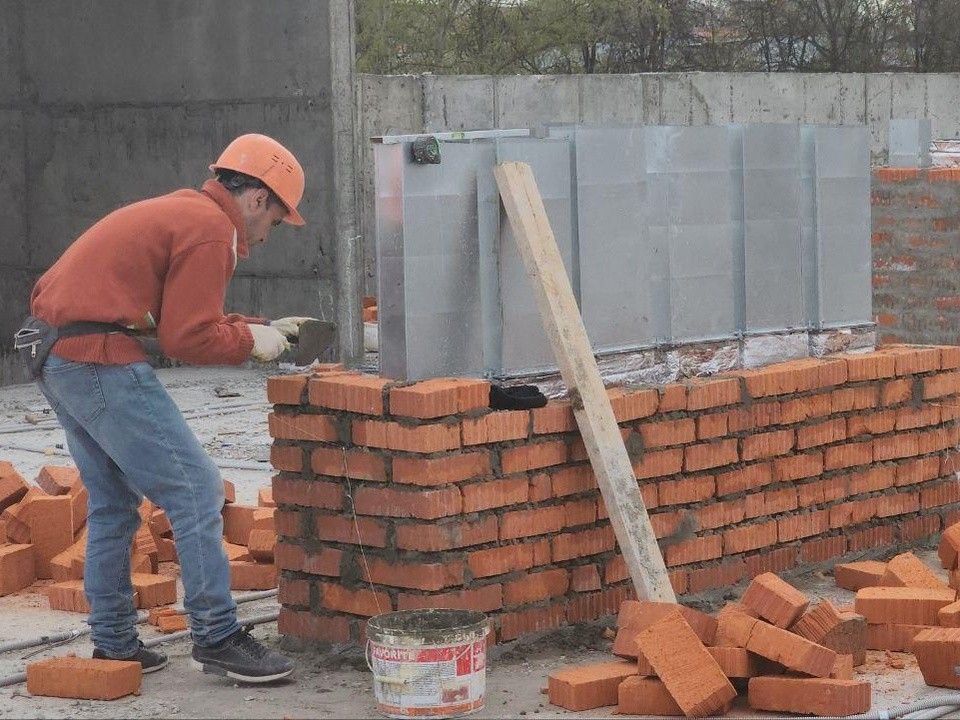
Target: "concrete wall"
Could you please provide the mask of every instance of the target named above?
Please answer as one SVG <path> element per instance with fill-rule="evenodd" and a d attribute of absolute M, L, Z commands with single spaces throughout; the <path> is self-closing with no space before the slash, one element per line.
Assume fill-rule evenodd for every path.
<path fill-rule="evenodd" d="M 377 135 L 444 130 L 529 127 L 539 132 L 549 123 L 615 124 L 670 124 L 691 125 L 754 122 L 868 125 L 871 133 L 871 153 L 875 163 L 885 162 L 889 118 L 931 118 L 934 138 L 960 138 L 960 74 L 837 74 L 685 73 L 599 76 L 358 76 L 357 95 L 360 116 L 358 146 L 362 198 L 361 231 L 364 238 L 367 291 L 375 291 L 372 156 L 367 138 Z"/>
<path fill-rule="evenodd" d="M 285 0 L 268 6 L 251 0 L 168 0 L 59 2 L 55 0 L 0 0 L 0 184 L 6 195 L 4 231 L 0 237 L 0 382 L 17 381 L 19 368 L 10 354 L 11 335 L 26 309 L 32 283 L 85 228 L 116 207 L 141 198 L 200 184 L 210 175 L 206 166 L 235 135 L 255 131 L 272 135 L 285 144 L 303 161 L 308 182 L 301 212 L 309 220 L 306 229 L 279 228 L 271 242 L 240 265 L 229 292 L 228 308 L 253 314 L 310 314 L 332 320 L 337 314 L 335 287 L 336 212 L 355 214 L 349 198 L 337 195 L 335 177 L 353 187 L 352 64 L 342 65 L 343 49 L 352 54 L 350 1 Z M 346 140 L 348 165 L 335 168 L 343 153 L 337 139 Z M 334 81 L 334 69 L 347 83 L 346 93 Z"/>

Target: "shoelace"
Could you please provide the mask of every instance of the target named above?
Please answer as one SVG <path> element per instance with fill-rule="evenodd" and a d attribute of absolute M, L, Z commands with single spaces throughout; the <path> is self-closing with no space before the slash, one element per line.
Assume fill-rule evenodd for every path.
<path fill-rule="evenodd" d="M 249 632 L 245 630 L 241 630 L 235 644 L 240 650 L 244 652 L 253 659 L 260 660 L 270 651 L 258 641 L 251 636 Z"/>

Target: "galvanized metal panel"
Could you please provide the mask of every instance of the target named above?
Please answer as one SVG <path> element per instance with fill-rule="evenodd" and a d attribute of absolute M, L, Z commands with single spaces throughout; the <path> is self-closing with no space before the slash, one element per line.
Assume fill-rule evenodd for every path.
<path fill-rule="evenodd" d="M 405 378 L 407 372 L 404 279 L 403 187 L 404 159 L 409 151 L 409 146 L 398 145 L 386 146 L 378 145 L 373 148 L 376 178 L 375 218 L 376 222 L 377 271 L 380 371 L 386 377 Z"/>
<path fill-rule="evenodd" d="M 652 250 L 646 230 L 646 170 L 643 128 L 594 129 L 578 127 L 574 133 L 580 289 L 580 306 L 587 331 L 596 352 L 649 345 L 654 342 L 654 310 L 651 300 L 650 271 Z"/>
<path fill-rule="evenodd" d="M 499 256 L 502 317 L 502 368 L 505 373 L 513 374 L 555 369 L 555 362 L 525 270 L 509 222 L 501 214 Z M 569 278 L 573 267 L 571 207 L 570 151 L 568 141 L 556 139 L 536 140 L 509 140 L 496 141 L 497 162 L 525 162 L 531 166 Z"/>
<path fill-rule="evenodd" d="M 745 327 L 746 332 L 767 332 L 798 327 L 803 324 L 803 294 L 801 270 L 799 128 L 795 125 L 747 125 L 743 131 L 743 176 Z"/>

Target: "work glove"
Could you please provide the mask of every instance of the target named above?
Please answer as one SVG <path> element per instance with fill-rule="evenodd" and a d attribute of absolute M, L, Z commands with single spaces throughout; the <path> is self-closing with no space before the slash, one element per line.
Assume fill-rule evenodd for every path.
<path fill-rule="evenodd" d="M 254 339 L 254 346 L 250 355 L 254 359 L 261 362 L 268 362 L 275 359 L 286 350 L 290 349 L 290 344 L 285 336 L 278 330 L 272 326 L 252 324 L 247 324 Z"/>
<path fill-rule="evenodd" d="M 270 322 L 270 327 L 274 328 L 284 335 L 287 339 L 293 339 L 298 338 L 300 327 L 304 322 L 314 320 L 316 318 L 304 317 L 285 317 Z"/>

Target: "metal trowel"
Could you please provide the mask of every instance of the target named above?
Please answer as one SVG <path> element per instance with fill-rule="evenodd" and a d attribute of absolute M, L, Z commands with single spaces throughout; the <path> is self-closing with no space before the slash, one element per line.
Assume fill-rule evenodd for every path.
<path fill-rule="evenodd" d="M 309 320 L 300 325 L 299 338 L 292 346 L 295 364 L 299 366 L 309 365 L 316 360 L 324 360 L 327 352 L 332 346 L 335 340 L 337 328 L 336 323 L 316 320 Z"/>

